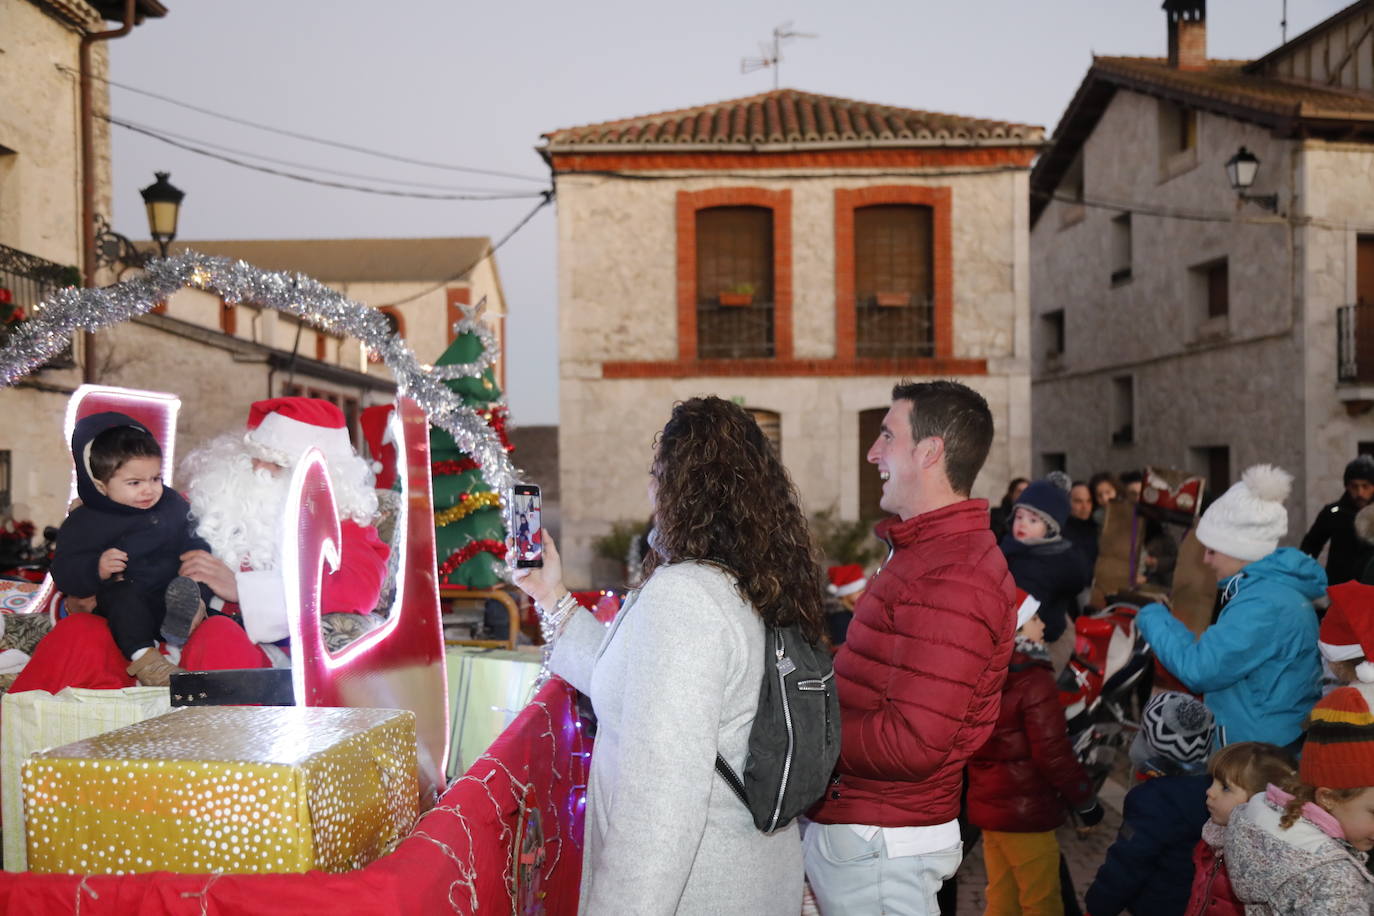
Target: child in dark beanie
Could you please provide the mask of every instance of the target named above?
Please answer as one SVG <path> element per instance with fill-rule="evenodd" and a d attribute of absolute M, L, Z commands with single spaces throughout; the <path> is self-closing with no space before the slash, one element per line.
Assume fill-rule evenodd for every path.
<path fill-rule="evenodd" d="M 1028 485 L 1016 501 L 1010 531 L 1002 540 L 1000 546 L 1016 585 L 1040 601 L 1039 615 L 1045 624 L 1044 640 L 1055 673 L 1062 671 L 1072 653 L 1075 635 L 1070 623 L 1077 615 L 1076 597 L 1090 581 L 1091 574 L 1083 555 L 1062 534 L 1069 511 L 1068 493 L 1049 480 L 1038 480 Z"/>
<path fill-rule="evenodd" d="M 1192 854 L 1208 815 L 1206 795 L 1211 779 L 1205 768 L 1216 729 L 1212 714 L 1199 700 L 1180 692 L 1164 692 L 1150 699 L 1141 716 L 1141 728 L 1129 752 L 1143 781 L 1128 792 L 1124 800 L 1122 828 L 1084 898 L 1089 916 L 1113 916 L 1126 910 L 1136 916 L 1183 916 L 1188 905 L 1193 876 Z"/>

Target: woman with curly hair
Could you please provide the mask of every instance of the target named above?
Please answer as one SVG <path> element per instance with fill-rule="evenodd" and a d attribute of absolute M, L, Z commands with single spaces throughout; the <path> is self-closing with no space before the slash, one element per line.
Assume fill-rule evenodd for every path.
<path fill-rule="evenodd" d="M 795 487 L 757 424 L 745 409 L 711 396 L 678 403 L 659 437 L 649 477 L 655 527 L 643 586 L 608 628 L 575 604 L 564 585 L 557 549 L 546 535 L 543 568 L 516 571 L 515 583 L 534 599 L 547 626 L 557 635 L 550 668 L 590 697 L 599 722 L 590 775 L 580 912 L 797 914 L 803 893 L 801 848 L 796 823 L 768 834 L 757 831 L 749 812 L 714 769 L 717 752 L 737 772 L 742 772 L 764 672 L 766 626 L 799 625 L 809 640 L 819 642 L 824 626 L 819 567 Z"/>

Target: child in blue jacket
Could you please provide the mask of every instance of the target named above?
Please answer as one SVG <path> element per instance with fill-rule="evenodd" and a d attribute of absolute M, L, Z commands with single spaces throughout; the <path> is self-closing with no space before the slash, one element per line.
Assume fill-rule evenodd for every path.
<path fill-rule="evenodd" d="M 1183 916 L 1188 903 L 1193 875 L 1192 853 L 1208 817 L 1206 794 L 1212 780 L 1205 768 L 1215 729 L 1213 716 L 1204 704 L 1181 692 L 1164 692 L 1150 699 L 1142 714 L 1141 728 L 1129 752 L 1143 782 L 1128 791 L 1124 801 L 1122 827 L 1084 898 L 1088 916 L 1113 916 L 1126 910 L 1135 916 Z"/>
<path fill-rule="evenodd" d="M 1245 470 L 1242 478 L 1208 508 L 1197 525 L 1196 536 L 1205 549 L 1204 561 L 1216 572 L 1225 603 L 1217 621 L 1197 637 L 1162 604 L 1149 604 L 1139 612 L 1137 623 L 1161 664 L 1191 690 L 1202 694 L 1218 723 L 1218 746 L 1241 741 L 1260 741 L 1287 748 L 1300 740 L 1306 715 L 1320 697 L 1321 666 L 1318 644 L 1318 621 L 1312 602 L 1326 591 L 1326 574 L 1313 558 L 1296 549 L 1277 547 L 1289 525 L 1284 502 L 1291 488 L 1291 475 L 1271 465 L 1258 465 Z"/>

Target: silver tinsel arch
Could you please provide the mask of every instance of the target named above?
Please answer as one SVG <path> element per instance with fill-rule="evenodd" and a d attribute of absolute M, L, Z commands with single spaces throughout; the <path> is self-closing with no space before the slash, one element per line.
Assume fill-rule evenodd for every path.
<path fill-rule="evenodd" d="M 244 262 L 189 252 L 148 262 L 144 275 L 100 289 L 65 288 L 33 309 L 30 317 L 13 330 L 9 342 L 0 352 L 0 387 L 9 387 L 58 354 L 69 344 L 75 331 L 97 331 L 141 315 L 182 288 L 196 288 L 217 294 L 228 304 L 246 302 L 286 312 L 323 331 L 357 337 L 372 356 L 378 357 L 392 371 L 400 394 L 418 402 L 432 424 L 448 432 L 460 448 L 480 464 L 486 481 L 499 493 L 517 481 L 517 473 L 497 435 L 479 415 L 443 384 L 443 379 L 478 376 L 494 358 L 489 352 L 468 366 L 433 367 L 419 363 L 412 351 L 391 329 L 386 317 L 375 309 L 351 300 L 306 275 L 261 270 Z M 488 351 L 492 342 L 483 336 Z"/>

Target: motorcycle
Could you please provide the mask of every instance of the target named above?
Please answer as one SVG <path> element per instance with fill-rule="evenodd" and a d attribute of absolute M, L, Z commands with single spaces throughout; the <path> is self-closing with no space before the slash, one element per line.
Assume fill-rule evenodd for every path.
<path fill-rule="evenodd" d="M 52 525 L 43 528 L 43 540 L 37 547 L 31 543 L 36 529 L 31 521 L 10 521 L 0 528 L 0 578 L 41 583 L 51 563 L 55 548 L 58 529 Z"/>

